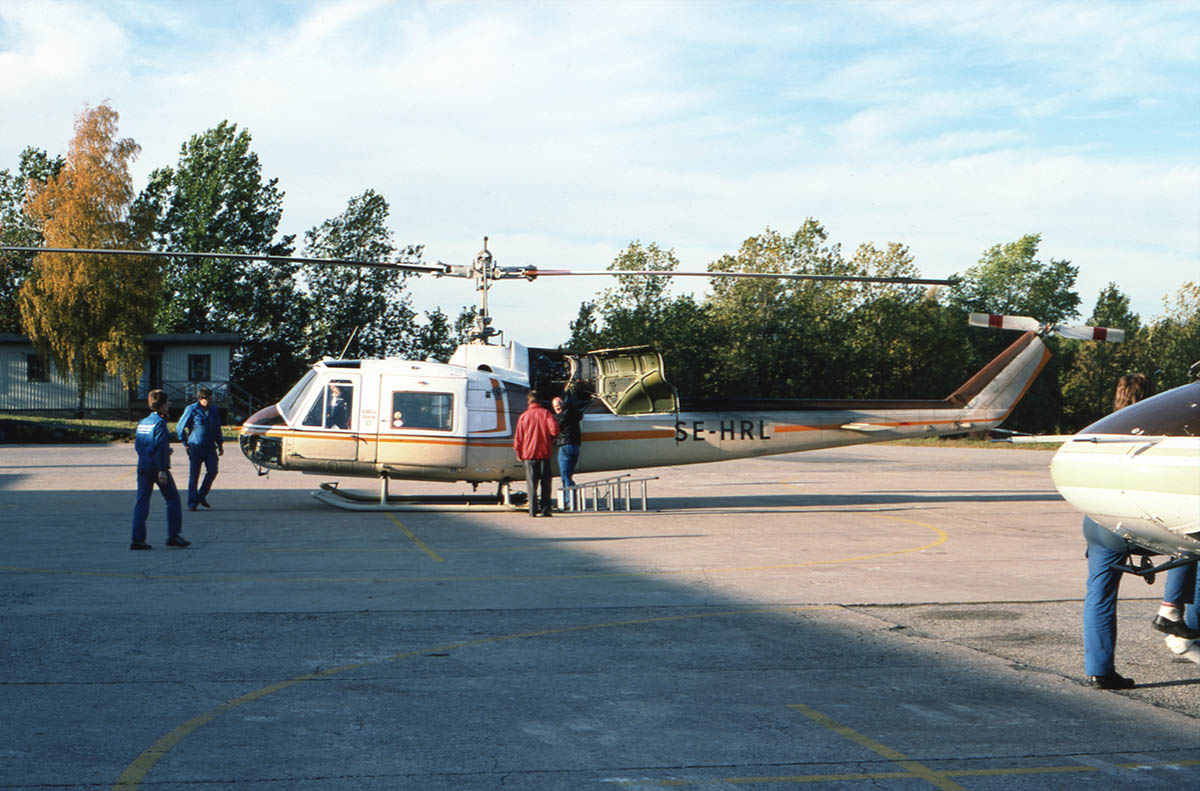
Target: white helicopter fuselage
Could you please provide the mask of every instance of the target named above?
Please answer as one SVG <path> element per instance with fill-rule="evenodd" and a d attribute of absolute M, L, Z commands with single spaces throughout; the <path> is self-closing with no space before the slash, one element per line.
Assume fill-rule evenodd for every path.
<path fill-rule="evenodd" d="M 512 443 L 515 424 L 526 407 L 531 378 L 529 349 L 514 343 L 507 346 L 465 345 L 447 363 L 392 360 L 326 360 L 316 364 L 281 402 L 251 417 L 242 428 L 241 446 L 247 457 L 259 467 L 332 475 L 433 481 L 502 482 L 525 478 Z M 649 405 L 624 415 L 615 398 L 593 398 L 584 411 L 581 423 L 583 449 L 576 472 L 583 473 L 720 461 L 911 437 L 923 437 L 990 429 L 1003 421 L 1049 356 L 1040 339 L 1030 332 L 950 397 L 939 400 L 889 401 L 812 400 L 687 402 L 679 400 L 657 370 L 619 372 L 635 397 L 642 397 L 637 380 L 657 381 L 657 396 L 646 396 Z M 617 355 L 616 369 L 628 364 L 629 355 Z M 598 366 L 611 364 L 610 354 Z"/>
<path fill-rule="evenodd" d="M 1069 503 L 1107 529 L 1148 550 L 1168 555 L 1200 557 L 1200 382 L 1177 388 L 1113 413 L 1065 441 L 1051 462 L 1051 473 L 1056 487 Z"/>

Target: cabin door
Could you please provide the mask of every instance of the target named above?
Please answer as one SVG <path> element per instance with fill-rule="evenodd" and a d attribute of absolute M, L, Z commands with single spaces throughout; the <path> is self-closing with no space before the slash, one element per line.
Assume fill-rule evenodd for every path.
<path fill-rule="evenodd" d="M 300 430 L 291 440 L 291 452 L 304 458 L 343 461 L 356 461 L 358 441 L 356 435 L 359 430 L 361 378 L 359 374 L 344 374 L 339 372 L 337 376 L 331 377 L 315 395 L 308 407 Z"/>
<path fill-rule="evenodd" d="M 464 379 L 436 377 L 386 376 L 381 378 L 379 413 L 379 437 L 377 463 L 384 465 L 461 469 L 466 463 L 466 383 Z"/>

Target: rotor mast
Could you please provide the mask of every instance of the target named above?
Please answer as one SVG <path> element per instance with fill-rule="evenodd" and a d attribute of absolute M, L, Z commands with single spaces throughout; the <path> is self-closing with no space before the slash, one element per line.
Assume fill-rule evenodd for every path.
<path fill-rule="evenodd" d="M 501 331 L 491 326 L 492 320 L 488 313 L 488 291 L 495 276 L 493 270 L 494 262 L 491 252 L 487 249 L 488 238 L 486 235 L 483 239 L 483 248 L 475 257 L 472 268 L 472 275 L 479 293 L 479 309 L 474 321 L 473 331 L 469 339 L 473 343 L 488 345 L 490 338 L 500 335 Z"/>

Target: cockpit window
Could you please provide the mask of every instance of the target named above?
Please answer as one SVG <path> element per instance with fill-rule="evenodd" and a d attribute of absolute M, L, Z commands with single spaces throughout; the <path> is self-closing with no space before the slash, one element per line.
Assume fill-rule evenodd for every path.
<path fill-rule="evenodd" d="M 1200 381 L 1176 388 L 1136 403 L 1117 411 L 1088 426 L 1080 433 L 1097 434 L 1129 434 L 1177 436 L 1200 436 Z"/>
<path fill-rule="evenodd" d="M 349 429 L 353 418 L 354 386 L 352 382 L 341 380 L 332 380 L 312 404 L 303 422 L 303 426 L 309 426 L 339 429 Z"/>
<path fill-rule="evenodd" d="M 316 375 L 315 369 L 310 369 L 288 392 L 281 400 L 278 405 L 279 411 L 290 424 L 295 418 L 294 410 L 301 395 Z"/>

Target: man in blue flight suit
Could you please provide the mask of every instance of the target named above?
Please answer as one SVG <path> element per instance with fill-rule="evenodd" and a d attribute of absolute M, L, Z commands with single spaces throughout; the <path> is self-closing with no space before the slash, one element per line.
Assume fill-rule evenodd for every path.
<path fill-rule="evenodd" d="M 181 442 L 185 444 L 189 460 L 188 509 L 196 512 L 198 506 L 211 507 L 206 498 L 218 473 L 218 455 L 223 455 L 223 437 L 218 407 L 212 404 L 212 390 L 202 386 L 197 392 L 197 400 L 186 408 L 176 426 L 177 434 Z M 203 481 L 197 487 L 202 464 L 205 470 Z"/>
<path fill-rule="evenodd" d="M 166 502 L 168 526 L 167 545 L 173 547 L 187 547 L 192 543 L 181 536 L 182 509 L 178 492 L 170 472 L 170 435 L 167 425 L 167 414 L 169 403 L 166 393 L 161 390 L 152 390 L 147 399 L 152 413 L 138 423 L 135 436 L 135 449 L 138 455 L 137 476 L 137 499 L 133 513 L 131 550 L 148 550 L 153 547 L 146 542 L 147 534 L 147 520 L 153 488 L 157 484 Z"/>

